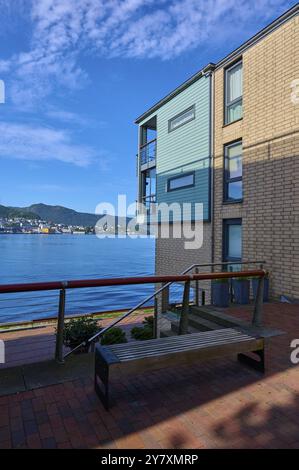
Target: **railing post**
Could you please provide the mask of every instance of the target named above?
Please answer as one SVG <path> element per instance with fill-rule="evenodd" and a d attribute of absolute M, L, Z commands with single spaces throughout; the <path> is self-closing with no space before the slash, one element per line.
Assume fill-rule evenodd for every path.
<path fill-rule="evenodd" d="M 185 283 L 183 297 L 183 302 L 180 320 L 179 327 L 179 335 L 187 334 L 188 332 L 188 322 L 189 310 L 190 290 L 190 281 L 186 281 Z"/>
<path fill-rule="evenodd" d="M 199 306 L 199 282 L 197 279 L 195 282 L 195 305 L 198 306 Z M 199 269 L 197 268 L 195 268 L 195 274 L 198 274 L 199 273 Z"/>
<path fill-rule="evenodd" d="M 201 295 L 201 305 L 204 306 L 205 306 L 206 300 L 205 290 L 202 290 Z"/>
<path fill-rule="evenodd" d="M 165 287 L 162 292 L 162 313 L 164 313 L 168 311 L 169 309 L 169 287 Z M 162 287 L 164 287 L 166 284 L 167 283 L 162 283 Z"/>
<path fill-rule="evenodd" d="M 155 298 L 154 317 L 154 338 L 160 338 L 161 323 L 162 303 L 162 298 L 161 294 L 158 294 Z M 160 290 L 158 289 L 162 287 L 158 284 L 158 286 L 156 286 L 156 290 Z"/>
<path fill-rule="evenodd" d="M 261 276 L 259 279 L 257 290 L 254 307 L 253 319 L 252 323 L 253 325 L 258 327 L 262 326 L 262 316 L 263 306 L 264 286 L 264 276 Z"/>
<path fill-rule="evenodd" d="M 59 307 L 57 323 L 56 340 L 55 359 L 59 364 L 63 364 L 64 363 L 63 352 L 63 333 L 64 327 L 65 305 L 65 289 L 61 289 L 60 291 L 59 298 Z"/>

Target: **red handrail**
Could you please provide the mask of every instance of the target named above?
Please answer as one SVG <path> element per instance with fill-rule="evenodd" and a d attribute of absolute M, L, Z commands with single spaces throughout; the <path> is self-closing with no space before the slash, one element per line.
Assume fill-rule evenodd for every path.
<path fill-rule="evenodd" d="M 32 283 L 12 284 L 8 284 L 0 285 L 0 293 L 12 293 L 25 292 L 42 291 L 68 289 L 72 289 L 93 287 L 116 286 L 138 284 L 149 284 L 173 282 L 184 282 L 189 280 L 193 281 L 202 280 L 208 280 L 241 277 L 263 277 L 267 274 L 265 270 L 260 269 L 258 270 L 253 270 L 230 272 L 221 272 L 209 273 L 178 275 L 150 276 L 140 277 L 128 277 L 118 278 L 96 279 L 61 281 Z"/>

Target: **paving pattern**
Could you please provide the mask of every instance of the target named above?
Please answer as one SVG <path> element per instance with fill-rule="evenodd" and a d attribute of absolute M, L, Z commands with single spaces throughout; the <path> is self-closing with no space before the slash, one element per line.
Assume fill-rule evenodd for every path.
<path fill-rule="evenodd" d="M 16 394 L 0 397 L 0 448 L 156 448 L 299 448 L 299 365 L 293 365 L 290 360 L 290 343 L 295 338 L 299 338 L 299 305 L 272 303 L 265 306 L 265 325 L 286 331 L 285 335 L 271 339 L 266 349 L 266 374 L 262 375 L 239 364 L 235 358 L 217 359 L 201 363 L 194 367 L 180 367 L 145 373 L 112 384 L 112 393 L 115 403 L 110 412 L 106 412 L 94 393 L 92 376 Z M 248 308 L 235 308 L 228 312 L 248 319 Z"/>

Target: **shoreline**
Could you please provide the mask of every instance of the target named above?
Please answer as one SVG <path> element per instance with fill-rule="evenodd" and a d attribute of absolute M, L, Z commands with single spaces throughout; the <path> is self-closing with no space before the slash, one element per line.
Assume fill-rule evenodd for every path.
<path fill-rule="evenodd" d="M 30 320 L 26 321 L 16 322 L 0 323 L 0 334 L 10 331 L 17 331 L 26 330 L 44 327 L 51 325 L 57 322 L 57 317 L 52 317 Z M 70 320 L 76 318 L 88 317 L 92 317 L 99 320 L 109 318 L 113 318 L 124 313 L 130 309 L 125 307 L 124 309 L 110 310 L 105 311 L 74 315 L 65 316 L 65 320 Z M 142 309 L 142 311 L 146 311 L 153 312 L 155 306 L 151 305 L 139 309 L 131 316 L 138 315 Z"/>

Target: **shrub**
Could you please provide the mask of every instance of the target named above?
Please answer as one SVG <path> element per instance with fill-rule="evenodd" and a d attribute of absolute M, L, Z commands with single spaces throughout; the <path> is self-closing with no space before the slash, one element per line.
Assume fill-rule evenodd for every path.
<path fill-rule="evenodd" d="M 131 329 L 131 334 L 134 339 L 139 340 L 146 340 L 151 339 L 153 338 L 154 326 L 154 316 L 144 317 L 143 323 L 144 327 L 135 327 Z"/>
<path fill-rule="evenodd" d="M 63 337 L 63 341 L 64 345 L 73 349 L 74 348 L 83 342 L 87 341 L 91 337 L 100 330 L 97 320 L 90 317 L 81 317 L 72 319 L 66 322 L 64 326 Z M 88 351 L 88 347 L 84 349 Z"/>
<path fill-rule="evenodd" d="M 118 327 L 114 327 L 107 331 L 103 336 L 101 340 L 101 344 L 104 345 L 108 345 L 122 343 L 126 343 L 127 339 L 125 333 L 122 329 Z"/>

